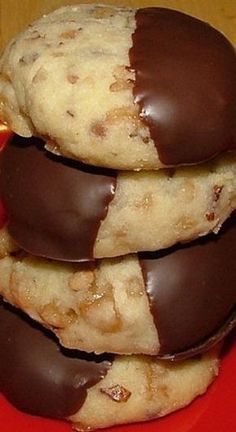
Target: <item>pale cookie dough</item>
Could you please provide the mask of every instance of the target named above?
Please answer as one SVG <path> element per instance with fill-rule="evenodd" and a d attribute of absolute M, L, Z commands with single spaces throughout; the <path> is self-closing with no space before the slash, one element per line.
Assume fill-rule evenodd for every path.
<path fill-rule="evenodd" d="M 152 168 L 163 165 L 159 161 L 154 145 L 149 138 L 149 132 L 140 122 L 137 109 L 133 104 L 132 85 L 134 74 L 126 68 L 129 64 L 128 50 L 132 44 L 131 38 L 135 25 L 134 17 L 135 9 L 83 5 L 78 7 L 65 7 L 43 18 L 30 27 L 9 45 L 0 62 L 0 104 L 1 118 L 18 134 L 28 137 L 35 133 L 46 138 L 48 150 L 77 158 L 92 165 L 126 168 L 130 166 Z"/>
<path fill-rule="evenodd" d="M 223 223 L 236 207 L 236 159 L 234 155 L 219 158 L 213 162 L 193 167 L 180 168 L 174 171 L 162 170 L 158 172 L 119 173 L 115 195 L 108 208 L 108 213 L 99 230 L 93 253 L 96 258 L 111 257 L 141 251 L 153 251 L 169 247 L 178 242 L 186 242 L 212 232 L 218 233 Z"/>
<path fill-rule="evenodd" d="M 218 373 L 218 361 L 214 351 L 201 357 L 177 363 L 172 363 L 157 361 L 151 358 L 139 356 L 122 357 L 116 357 L 112 367 L 105 378 L 94 387 L 88 390 L 88 396 L 83 406 L 79 412 L 71 417 L 74 427 L 79 430 L 96 429 L 126 423 L 145 421 L 160 417 L 183 407 L 190 403 L 196 397 L 204 393 L 209 385 Z"/>
<path fill-rule="evenodd" d="M 45 138 L 47 148 L 53 152 L 81 160 L 89 164 L 120 169 L 157 169 L 164 166 L 150 134 L 149 128 L 142 119 L 145 114 L 134 100 L 133 90 L 135 79 L 135 72 L 130 66 L 129 51 L 132 46 L 132 39 L 136 26 L 136 9 L 95 5 L 66 6 L 35 22 L 9 44 L 0 61 L 0 117 L 14 131 L 20 135 L 27 137 L 34 135 Z M 232 95 L 234 90 L 231 81 L 223 85 L 223 97 L 214 86 L 208 99 L 203 98 L 202 85 L 194 90 L 182 112 L 189 114 L 196 105 L 196 96 L 201 95 L 200 105 L 197 109 L 200 119 L 193 115 L 193 119 L 179 122 L 186 124 L 191 123 L 197 136 L 205 119 L 209 115 L 210 135 L 225 117 L 227 134 L 233 123 L 224 112 L 224 106 L 232 106 L 225 99 L 224 88 L 227 95 Z M 196 75 L 195 64 L 188 74 L 188 84 L 185 76 L 188 68 L 184 67 L 180 77 L 180 87 L 187 86 L 188 91 L 197 75 L 197 83 L 201 75 L 208 74 L 207 82 L 211 81 L 211 70 L 206 72 L 206 62 L 198 57 L 201 70 Z M 219 148 L 210 153 L 205 159 L 196 159 L 199 163 L 225 150 L 224 142 L 229 139 L 220 138 Z M 156 116 L 169 116 L 168 99 Z M 214 121 L 208 109 L 208 103 L 214 99 L 213 108 L 219 105 L 216 111 Z M 207 134 L 202 133 L 201 147 L 206 148 L 210 145 Z M 228 66 L 219 71 L 219 81 L 228 77 Z M 214 72 L 217 73 L 218 57 L 215 65 L 215 50 L 213 42 L 213 59 L 208 65 L 214 64 Z M 176 100 L 170 110 L 174 117 Z M 234 58 L 228 45 L 224 43 L 230 53 L 230 59 Z M 191 148 L 192 140 L 188 138 L 187 148 Z M 177 72 L 175 65 L 170 63 L 170 69 Z M 203 29 L 208 31 L 210 27 L 203 25 Z M 182 145 L 181 133 L 178 146 Z M 218 40 L 217 32 L 213 32 L 214 36 Z M 184 102 L 188 92 L 184 91 Z M 212 40 L 205 35 L 206 41 Z"/>
<path fill-rule="evenodd" d="M 160 346 L 157 333 L 150 310 L 140 267 L 135 257 L 129 257 L 125 259 L 101 262 L 96 269 L 93 265 L 80 266 L 58 263 L 23 255 L 18 257 L 6 257 L 0 260 L 0 293 L 7 301 L 26 312 L 30 316 L 55 332 L 64 346 L 90 352 L 96 352 L 139 353 L 154 354 L 158 352 Z"/>

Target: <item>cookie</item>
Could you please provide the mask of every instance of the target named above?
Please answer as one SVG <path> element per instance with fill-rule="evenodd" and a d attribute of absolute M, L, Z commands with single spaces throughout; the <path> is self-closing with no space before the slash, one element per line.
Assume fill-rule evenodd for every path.
<path fill-rule="evenodd" d="M 204 351 L 218 342 L 236 325 L 236 291 L 235 287 L 236 273 L 235 261 L 236 251 L 236 225 L 232 220 L 218 236 L 206 237 L 200 241 L 154 254 L 142 254 L 107 260 L 100 260 L 95 263 L 77 264 L 60 263 L 18 253 L 0 260 L 0 272 L 1 276 L 0 293 L 7 301 L 22 309 L 33 318 L 54 331 L 62 344 L 69 348 L 76 348 L 84 351 L 109 352 L 124 354 L 141 354 L 157 355 L 162 358 L 187 358 Z"/>
<path fill-rule="evenodd" d="M 142 172 L 117 172 L 89 167 L 71 160 L 52 155 L 40 146 L 41 142 L 35 139 L 23 139 L 16 136 L 6 145 L 0 157 L 0 184 L 2 197 L 9 219 L 8 228 L 12 237 L 20 247 L 32 254 L 54 259 L 68 261 L 82 261 L 96 258 L 111 257 L 142 251 L 153 251 L 166 248 L 179 242 L 186 242 L 213 231 L 217 234 L 222 224 L 236 207 L 236 171 L 235 154 L 229 154 L 207 163 L 192 167 L 185 167 L 174 170 L 165 170 Z"/>
<path fill-rule="evenodd" d="M 19 409 L 28 413 L 45 417 L 70 419 L 75 429 L 84 430 L 106 427 L 118 424 L 148 420 L 165 415 L 188 404 L 197 396 L 204 393 L 218 373 L 218 350 L 213 351 L 201 357 L 177 363 L 160 361 L 144 356 L 87 356 L 80 352 L 61 349 L 49 333 L 45 331 L 14 310 L 0 306 L 0 345 L 1 359 L 0 374 L 1 390 L 9 400 Z"/>
<path fill-rule="evenodd" d="M 236 57 L 234 48 L 222 34 L 204 22 L 176 11 L 162 8 L 134 9 L 95 5 L 80 5 L 64 7 L 36 21 L 8 45 L 0 61 L 0 102 L 1 118 L 17 133 L 26 137 L 37 135 L 45 139 L 47 148 L 55 153 L 80 160 L 89 164 L 118 169 L 156 169 L 166 166 L 174 166 L 199 163 L 209 159 L 227 150 L 236 150 Z"/>

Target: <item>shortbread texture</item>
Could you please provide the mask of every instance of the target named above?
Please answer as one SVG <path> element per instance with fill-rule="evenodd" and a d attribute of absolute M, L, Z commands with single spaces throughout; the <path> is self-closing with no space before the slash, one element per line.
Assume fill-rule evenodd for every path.
<path fill-rule="evenodd" d="M 89 263 L 64 263 L 32 256 L 20 250 L 12 249 L 7 252 L 7 243 L 0 260 L 0 295 L 8 302 L 20 309 L 47 328 L 51 329 L 59 339 L 61 344 L 65 347 L 98 354 L 108 352 L 122 355 L 127 354 L 144 354 L 153 356 L 167 354 L 162 352 L 163 342 L 163 319 L 157 322 L 152 312 L 152 295 L 148 292 L 146 279 L 142 269 L 142 261 L 137 254 L 116 258 L 99 260 Z M 174 316 L 170 300 L 166 299 L 166 305 L 159 308 L 164 308 L 164 325 L 169 326 L 173 339 L 175 332 L 173 325 Z M 186 285 L 186 290 L 180 295 L 184 305 L 189 300 L 194 302 L 193 308 L 197 307 L 191 293 L 191 289 L 197 290 L 185 281 L 186 275 L 183 271 L 180 284 Z M 171 354 L 181 354 L 188 348 L 196 348 L 197 341 L 191 339 L 186 346 L 180 344 L 178 348 L 169 348 Z M 199 319 L 184 308 L 181 313 L 190 325 L 196 326 Z M 161 306 L 161 298 L 168 286 L 163 282 L 160 268 L 160 278 L 156 282 L 161 288 L 159 295 Z M 213 289 L 203 299 L 214 307 L 212 302 L 216 296 Z M 188 330 L 180 319 L 176 324 L 184 332 Z M 219 327 L 217 326 L 205 333 L 204 339 Z M 205 318 L 201 318 L 207 327 L 207 311 L 203 311 Z M 6 239 L 5 229 L 0 234 L 0 238 Z M 195 276 L 197 280 L 201 272 L 197 267 Z M 205 280 L 200 275 L 199 284 L 203 284 Z M 226 317 L 222 315 L 220 325 Z M 194 329 L 193 338 L 197 336 Z M 222 263 L 224 268 L 227 263 Z"/>
<path fill-rule="evenodd" d="M 0 294 L 7 301 L 25 312 L 46 327 L 51 329 L 58 337 L 62 345 L 70 348 L 99 353 L 108 352 L 123 354 L 144 353 L 153 355 L 158 353 L 160 347 L 157 330 L 154 323 L 139 262 L 135 255 L 120 259 L 102 260 L 97 264 L 85 264 L 78 265 L 57 263 L 57 262 L 28 256 L 21 252 L 12 256 L 6 256 L 0 260 L 0 271 L 1 275 L 0 288 Z"/>
<path fill-rule="evenodd" d="M 40 136 L 47 141 L 47 148 L 56 153 L 78 159 L 93 165 L 124 169 L 155 169 L 162 166 L 148 129 L 139 119 L 138 106 L 133 103 L 133 87 L 134 73 L 129 66 L 129 50 L 132 45 L 132 34 L 135 28 L 135 9 L 93 5 L 81 5 L 64 7 L 42 18 L 31 25 L 26 30 L 10 43 L 0 61 L 0 117 L 17 134 L 27 137 L 34 135 Z"/>
<path fill-rule="evenodd" d="M 207 163 L 196 166 L 179 168 L 175 170 L 164 170 L 134 173 L 119 173 L 115 195 L 109 206 L 106 218 L 102 221 L 94 248 L 94 258 L 110 257 L 142 251 L 154 251 L 169 247 L 177 243 L 189 241 L 212 232 L 218 233 L 222 224 L 230 215 L 236 207 L 236 155 L 232 153 Z"/>
<path fill-rule="evenodd" d="M 82 430 L 107 427 L 114 425 L 149 420 L 163 416 L 187 405 L 195 398 L 205 392 L 207 388 L 217 375 L 219 364 L 216 351 L 212 351 L 204 356 L 177 363 L 158 361 L 149 357 L 143 356 L 124 356 L 116 357 L 111 369 L 105 378 L 88 391 L 88 396 L 81 410 L 71 418 L 74 424 L 75 429 Z"/>

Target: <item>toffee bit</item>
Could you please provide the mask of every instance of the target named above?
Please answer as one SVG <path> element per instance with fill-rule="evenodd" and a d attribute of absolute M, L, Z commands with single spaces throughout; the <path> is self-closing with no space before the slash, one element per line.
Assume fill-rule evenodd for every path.
<path fill-rule="evenodd" d="M 215 218 L 215 213 L 213 212 L 207 212 L 205 215 L 206 219 L 210 222 L 214 220 Z"/>
<path fill-rule="evenodd" d="M 138 136 L 138 132 L 131 132 L 129 135 L 130 138 L 136 138 Z"/>
<path fill-rule="evenodd" d="M 147 137 L 143 137 L 142 140 L 145 144 L 148 144 L 150 140 L 150 138 L 146 136 Z"/>
<path fill-rule="evenodd" d="M 115 402 L 121 403 L 122 402 L 127 402 L 127 401 L 130 397 L 132 393 L 128 390 L 122 386 L 118 385 L 113 386 L 108 388 L 100 388 L 100 392 L 107 395 L 110 398 Z"/>
<path fill-rule="evenodd" d="M 103 122 L 98 121 L 94 123 L 93 123 L 91 127 L 91 131 L 93 134 L 103 138 L 104 137 L 106 136 L 106 128 L 104 124 L 103 123 Z"/>
<path fill-rule="evenodd" d="M 131 81 L 129 80 L 122 79 L 118 79 L 110 85 L 109 90 L 112 92 L 116 92 L 128 90 L 131 86 Z"/>
<path fill-rule="evenodd" d="M 68 82 L 72 83 L 70 84 L 75 84 L 78 80 L 79 79 L 78 75 L 73 74 L 69 74 L 68 76 L 67 74 L 67 78 Z"/>
<path fill-rule="evenodd" d="M 108 121 L 110 123 L 123 120 L 123 119 L 127 119 L 133 122 L 135 127 L 137 122 L 138 123 L 139 120 L 138 115 L 138 111 L 135 110 L 134 107 L 128 107 L 124 106 L 122 107 L 113 109 L 107 112 L 106 117 L 106 121 Z"/>
<path fill-rule="evenodd" d="M 221 192 L 222 192 L 223 186 L 220 186 L 216 185 L 213 188 L 214 198 L 213 198 L 215 203 L 216 202 L 219 200 Z"/>
<path fill-rule="evenodd" d="M 77 37 L 81 30 L 81 28 L 77 28 L 79 29 L 74 29 L 68 30 L 60 34 L 60 38 L 61 37 L 65 39 L 75 39 Z"/>

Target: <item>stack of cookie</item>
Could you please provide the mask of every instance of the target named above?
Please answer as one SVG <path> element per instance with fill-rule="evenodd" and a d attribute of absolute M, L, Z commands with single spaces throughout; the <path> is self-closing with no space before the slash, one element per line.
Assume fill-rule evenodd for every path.
<path fill-rule="evenodd" d="M 11 137 L 1 154 L 0 167 L 1 192 L 8 223 L 1 229 L 0 291 L 2 298 L 15 307 L 2 305 L 0 314 L 1 388 L 7 398 L 23 411 L 47 417 L 69 418 L 77 429 L 96 428 L 159 417 L 186 405 L 206 389 L 218 372 L 219 343 L 235 325 L 236 231 L 234 217 L 228 218 L 236 207 L 236 57 L 234 49 L 222 34 L 203 22 L 178 12 L 160 8 L 134 9 L 95 5 L 66 6 L 37 21 L 10 43 L 0 61 L 0 118 L 17 134 Z"/>

